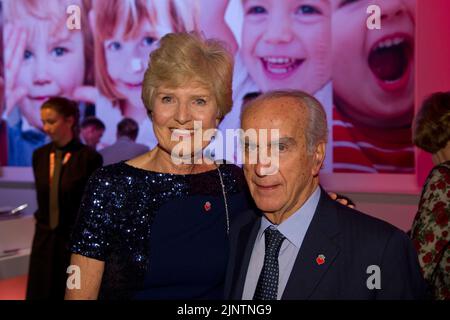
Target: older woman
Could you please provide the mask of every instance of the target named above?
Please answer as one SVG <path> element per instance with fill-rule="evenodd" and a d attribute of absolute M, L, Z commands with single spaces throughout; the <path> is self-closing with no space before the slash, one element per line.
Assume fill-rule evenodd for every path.
<path fill-rule="evenodd" d="M 450 236 L 450 107 L 450 92 L 443 93 L 439 92 L 432 95 L 424 101 L 423 105 L 416 118 L 414 134 L 414 142 L 416 146 L 432 154 L 435 166 L 430 173 L 423 188 L 418 211 L 413 224 L 412 237 L 419 255 L 419 259 L 424 276 L 430 286 L 433 296 L 437 299 L 450 299 L 450 250 L 449 246 Z"/>
<path fill-rule="evenodd" d="M 185 146 L 194 145 L 194 121 L 200 121 L 203 130 L 216 128 L 220 121 L 229 111 L 232 105 L 231 96 L 233 61 L 229 53 L 216 41 L 203 39 L 196 34 L 181 33 L 167 35 L 161 39 L 159 48 L 153 52 L 143 84 L 143 101 L 152 120 L 158 145 L 148 153 L 129 161 L 105 167 L 96 172 L 90 180 L 82 203 L 78 225 L 74 234 L 72 264 L 79 266 L 81 273 L 81 290 L 66 290 L 66 299 L 217 299 L 223 298 L 223 284 L 228 255 L 228 234 L 234 215 L 246 209 L 249 205 L 246 186 L 240 169 L 233 165 L 220 165 L 204 163 L 180 164 L 178 160 L 188 160 L 200 154 L 209 142 L 180 155 L 173 152 L 178 143 L 171 138 L 182 140 Z"/>

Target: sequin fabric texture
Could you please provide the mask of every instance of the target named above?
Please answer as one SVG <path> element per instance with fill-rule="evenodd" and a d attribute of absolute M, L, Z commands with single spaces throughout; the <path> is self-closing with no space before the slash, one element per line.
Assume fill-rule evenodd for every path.
<path fill-rule="evenodd" d="M 72 237 L 72 252 L 84 256 L 106 262 L 99 298 L 104 299 L 125 299 L 132 298 L 134 293 L 141 289 L 148 268 L 151 249 L 150 237 L 152 232 L 152 223 L 160 207 L 171 200 L 178 200 L 197 195 L 222 195 L 222 188 L 217 170 L 191 175 L 178 175 L 153 172 L 131 167 L 124 162 L 98 169 L 90 179 L 80 208 L 79 218 Z M 237 166 L 225 164 L 220 167 L 224 181 L 225 189 L 227 196 L 239 193 L 246 192 L 246 186 L 241 169 Z M 229 219 L 233 219 L 235 212 L 231 212 Z M 222 231 L 227 232 L 225 223 Z"/>

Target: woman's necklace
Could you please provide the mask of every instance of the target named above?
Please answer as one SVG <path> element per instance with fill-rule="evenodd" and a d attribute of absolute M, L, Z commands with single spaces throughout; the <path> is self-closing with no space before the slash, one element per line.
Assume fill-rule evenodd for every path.
<path fill-rule="evenodd" d="M 220 181 L 222 189 L 223 197 L 225 206 L 226 220 L 226 227 L 227 235 L 229 235 L 230 224 L 229 219 L 229 213 L 228 209 L 227 198 L 224 184 L 222 174 L 220 169 L 220 165 L 219 164 L 217 168 L 219 175 Z"/>

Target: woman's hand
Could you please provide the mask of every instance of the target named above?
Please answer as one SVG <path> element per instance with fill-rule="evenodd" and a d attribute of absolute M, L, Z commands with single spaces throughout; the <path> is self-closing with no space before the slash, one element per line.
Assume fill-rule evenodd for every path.
<path fill-rule="evenodd" d="M 341 204 L 346 206 L 350 208 L 355 208 L 355 205 L 353 201 L 349 198 L 339 194 L 332 192 L 328 192 L 328 194 L 332 200 L 334 200 L 340 203 Z"/>
<path fill-rule="evenodd" d="M 198 17 L 198 24 L 201 30 L 200 31 L 205 34 L 207 38 L 216 38 L 221 40 L 225 42 L 229 45 L 231 53 L 234 55 L 238 49 L 238 45 L 233 33 L 226 22 L 225 19 L 226 10 L 229 4 L 229 0 L 200 0 L 200 11 Z"/>
<path fill-rule="evenodd" d="M 79 86 L 73 93 L 71 99 L 75 101 L 87 103 L 94 104 L 98 101 L 100 93 L 98 89 L 96 87 L 90 86 Z"/>
<path fill-rule="evenodd" d="M 25 29 L 13 25 L 9 23 L 4 27 L 4 51 L 5 73 L 5 91 L 6 99 L 5 114 L 7 117 L 27 94 L 27 90 L 23 87 L 17 86 L 17 77 L 19 72 L 20 66 L 23 61 L 25 51 L 27 35 Z"/>

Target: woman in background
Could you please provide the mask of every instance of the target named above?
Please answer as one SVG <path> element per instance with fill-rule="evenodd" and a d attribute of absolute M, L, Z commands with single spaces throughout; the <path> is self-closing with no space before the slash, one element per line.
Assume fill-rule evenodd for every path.
<path fill-rule="evenodd" d="M 98 153 L 79 142 L 78 137 L 78 131 L 79 111 L 76 103 L 64 98 L 51 98 L 41 106 L 41 115 L 43 130 L 51 138 L 51 143 L 37 149 L 33 154 L 33 168 L 37 195 L 38 209 L 35 214 L 36 226 L 31 255 L 27 292 L 27 299 L 63 299 L 66 281 L 66 271 L 70 261 L 70 252 L 68 246 L 70 235 L 74 226 L 84 189 L 88 179 L 95 169 L 102 166 L 102 158 Z"/>
<path fill-rule="evenodd" d="M 430 173 L 424 185 L 418 211 L 413 223 L 412 238 L 418 253 L 423 274 L 429 285 L 435 299 L 450 299 L 450 250 L 449 246 L 450 236 L 450 129 L 450 92 L 443 93 L 439 92 L 432 95 L 424 101 L 423 105 L 416 117 L 414 132 L 414 142 L 416 146 L 432 154 L 435 166 Z"/>

